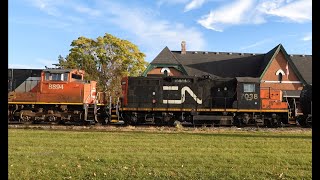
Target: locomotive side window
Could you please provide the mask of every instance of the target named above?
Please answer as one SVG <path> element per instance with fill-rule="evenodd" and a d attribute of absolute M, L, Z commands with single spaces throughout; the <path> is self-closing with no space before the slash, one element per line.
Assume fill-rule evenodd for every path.
<path fill-rule="evenodd" d="M 243 85 L 244 89 L 244 92 L 255 92 L 255 84 L 243 84 L 244 86 Z"/>
<path fill-rule="evenodd" d="M 68 81 L 68 73 L 64 73 L 63 76 L 63 81 Z"/>
<path fill-rule="evenodd" d="M 45 80 L 50 81 L 67 81 L 68 79 L 68 74 L 66 73 L 63 74 L 59 73 L 45 73 Z"/>
<path fill-rule="evenodd" d="M 73 79 L 82 80 L 82 76 L 81 75 L 73 74 L 71 76 Z"/>

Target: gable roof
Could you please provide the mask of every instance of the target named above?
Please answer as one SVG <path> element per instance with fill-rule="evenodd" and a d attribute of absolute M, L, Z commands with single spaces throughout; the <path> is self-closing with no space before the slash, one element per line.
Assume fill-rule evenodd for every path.
<path fill-rule="evenodd" d="M 268 52 L 264 54 L 244 53 L 222 52 L 193 51 L 186 51 L 186 54 L 181 54 L 181 51 L 170 51 L 168 47 L 165 47 L 159 54 L 150 64 L 151 65 L 158 66 L 162 64 L 169 64 L 182 66 L 182 68 L 186 71 L 188 75 L 195 76 L 210 75 L 214 77 L 257 77 L 261 78 L 272 61 L 281 50 L 290 66 L 297 75 L 300 80 L 307 83 L 311 82 L 312 72 L 310 74 L 312 62 L 312 55 L 304 56 L 304 59 L 297 56 L 289 56 L 282 45 L 283 44 L 279 44 Z M 304 62 L 305 64 L 301 66 Z"/>
<path fill-rule="evenodd" d="M 288 64 L 294 72 L 295 74 L 299 79 L 301 81 L 305 84 L 306 82 L 296 67 L 293 63 L 291 59 L 282 45 L 283 44 L 279 44 L 265 55 L 265 62 L 268 62 L 266 66 L 266 67 L 261 66 L 263 67 L 260 69 L 264 69 L 261 74 L 260 78 L 262 78 L 265 73 L 275 57 L 281 51 L 285 57 L 286 61 L 287 59 Z M 262 64 L 265 65 L 265 64 L 266 63 Z M 271 59 L 270 57 L 271 55 Z"/>
<path fill-rule="evenodd" d="M 279 44 L 264 55 L 264 59 L 260 67 L 259 73 L 261 77 L 264 72 L 267 66 L 269 66 L 269 65 L 271 61 L 276 55 L 279 50 L 279 48 L 281 44 Z"/>
<path fill-rule="evenodd" d="M 155 57 L 155 59 L 151 62 L 154 64 L 170 64 L 174 65 L 181 64 L 178 60 L 172 53 L 167 46 Z"/>

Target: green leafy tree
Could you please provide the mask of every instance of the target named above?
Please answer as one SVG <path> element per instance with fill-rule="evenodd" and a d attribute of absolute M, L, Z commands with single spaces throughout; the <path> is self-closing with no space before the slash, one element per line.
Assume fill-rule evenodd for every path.
<path fill-rule="evenodd" d="M 84 79 L 97 81 L 97 87 L 98 91 L 102 91 L 113 97 L 118 97 L 121 92 L 121 79 L 125 76 L 138 76 L 144 71 L 148 63 L 144 60 L 145 54 L 141 52 L 137 46 L 126 40 L 120 39 L 107 33 L 102 37 L 99 36 L 96 40 L 84 37 L 80 37 L 72 42 L 70 52 L 64 59 L 61 55 L 58 58 L 60 67 L 65 68 L 76 68 L 85 70 L 86 74 Z"/>

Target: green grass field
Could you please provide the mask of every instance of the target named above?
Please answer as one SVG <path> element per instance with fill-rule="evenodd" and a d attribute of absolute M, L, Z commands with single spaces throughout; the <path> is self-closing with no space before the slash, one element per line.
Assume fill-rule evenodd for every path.
<path fill-rule="evenodd" d="M 266 131 L 220 131 L 207 133 L 167 132 L 100 132 L 94 131 L 90 132 L 22 129 L 9 129 L 9 174 L 8 179 L 96 179 L 255 179 L 312 179 L 312 131 L 287 132 L 283 131 L 272 132 Z"/>

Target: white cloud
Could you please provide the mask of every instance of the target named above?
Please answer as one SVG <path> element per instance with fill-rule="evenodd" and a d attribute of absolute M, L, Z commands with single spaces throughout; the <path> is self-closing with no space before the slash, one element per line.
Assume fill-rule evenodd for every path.
<path fill-rule="evenodd" d="M 283 18 L 284 20 L 288 20 L 301 23 L 304 22 L 313 20 L 312 19 L 312 0 L 303 0 L 291 1 L 283 2 L 283 0 L 272 0 L 274 1 L 269 1 L 261 3 L 259 6 L 259 10 L 264 13 L 268 15 L 277 16 Z"/>
<path fill-rule="evenodd" d="M 306 41 L 312 41 L 312 33 L 309 33 L 305 35 L 301 40 Z"/>
<path fill-rule="evenodd" d="M 207 0 L 192 0 L 192 1 L 188 3 L 185 7 L 184 12 L 190 11 L 190 10 L 198 8 L 202 6 L 206 1 Z"/>
<path fill-rule="evenodd" d="M 72 13 L 75 11 L 82 14 L 92 16 L 100 16 L 101 14 L 101 12 L 99 10 L 85 6 L 80 3 L 79 3 L 76 1 L 53 0 L 52 0 L 26 0 L 32 3 L 31 4 L 42 11 L 43 11 L 49 15 L 55 16 L 56 17 L 60 17 L 67 13 L 66 12 Z"/>
<path fill-rule="evenodd" d="M 267 17 L 271 17 L 271 16 L 280 18 L 281 20 L 285 20 L 299 23 L 308 22 L 312 20 L 312 9 L 311 11 L 312 4 L 311 0 L 298 0 L 294 1 L 276 0 L 268 0 L 260 2 L 256 2 L 255 0 L 237 0 L 230 3 L 222 6 L 216 9 L 210 11 L 210 13 L 201 17 L 197 22 L 206 28 L 222 32 L 226 27 L 234 25 L 247 24 L 258 24 L 263 23 L 267 21 Z"/>
<path fill-rule="evenodd" d="M 252 0 L 239 0 L 229 4 L 228 4 L 210 12 L 209 14 L 204 16 L 197 22 L 208 29 L 211 29 L 217 31 L 223 31 L 224 27 L 228 26 L 226 25 L 231 25 L 240 24 L 248 21 L 248 15 L 250 15 L 254 6 L 254 1 Z M 257 21 L 257 23 L 259 22 L 261 21 Z"/>
<path fill-rule="evenodd" d="M 63 4 L 61 0 L 28 0 L 33 2 L 36 7 L 42 10 L 57 9 L 64 13 L 59 17 L 52 17 L 52 19 L 48 19 L 48 22 L 55 22 L 49 24 L 42 21 L 39 25 L 46 25 L 50 27 L 55 27 L 53 26 L 67 28 L 63 30 L 73 29 L 73 33 L 82 32 L 85 27 L 90 28 L 86 23 L 89 23 L 99 22 L 99 26 L 95 24 L 95 27 L 112 26 L 125 30 L 127 36 L 132 33 L 134 35 L 127 39 L 136 44 L 140 47 L 144 47 L 144 51 L 147 55 L 146 60 L 152 60 L 166 45 L 172 50 L 181 50 L 181 41 L 184 40 L 187 42 L 187 48 L 191 50 L 202 50 L 205 46 L 205 41 L 202 33 L 194 27 L 188 27 L 183 24 L 172 22 L 168 20 L 160 19 L 157 15 L 159 14 L 155 10 L 146 8 L 140 8 L 130 7 L 119 3 L 101 0 L 94 1 L 96 6 L 86 6 L 83 4 L 78 4 L 74 1 L 67 1 Z M 162 0 L 157 3 L 166 3 L 170 4 L 185 3 L 189 2 L 190 0 Z M 93 22 L 89 19 L 89 16 L 95 16 L 95 21 Z M 61 27 L 57 24 L 61 21 Z M 79 16 L 81 15 L 88 15 L 86 16 Z M 193 5 L 193 8 L 197 7 Z"/>
<path fill-rule="evenodd" d="M 147 47 L 146 52 L 150 52 L 150 54 L 147 54 L 148 61 L 155 57 L 150 57 L 155 51 L 159 53 L 166 45 L 172 50 L 181 50 L 181 41 L 184 40 L 187 42 L 187 49 L 198 50 L 204 49 L 205 45 L 205 41 L 203 37 L 202 33 L 193 27 L 187 27 L 183 24 L 175 23 L 160 19 L 156 16 L 154 12 L 147 9 L 141 9 L 129 8 L 122 6 L 118 4 L 113 4 L 102 2 L 104 4 L 104 8 L 107 12 L 113 14 L 108 16 L 111 21 L 116 25 L 130 33 L 134 34 L 133 38 L 137 45 L 141 44 L 145 47 Z"/>
<path fill-rule="evenodd" d="M 61 0 L 28 0 L 31 4 L 32 5 L 44 12 L 48 14 L 49 15 L 57 17 L 62 15 L 61 13 L 56 6 L 64 2 Z"/>

